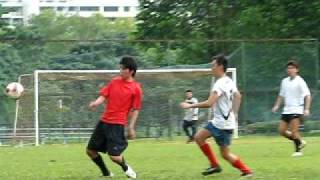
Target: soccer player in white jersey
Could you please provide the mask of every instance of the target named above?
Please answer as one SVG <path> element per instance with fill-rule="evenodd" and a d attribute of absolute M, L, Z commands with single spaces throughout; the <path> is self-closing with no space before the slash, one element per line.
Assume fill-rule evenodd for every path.
<path fill-rule="evenodd" d="M 213 119 L 210 120 L 204 128 L 197 132 L 195 136 L 195 140 L 197 144 L 204 154 L 208 159 L 210 163 L 210 167 L 201 173 L 205 176 L 215 173 L 220 173 L 222 170 L 215 156 L 208 143 L 206 143 L 206 139 L 212 137 L 214 138 L 220 149 L 220 152 L 223 158 L 236 168 L 242 172 L 241 176 L 253 176 L 252 171 L 241 161 L 239 157 L 234 154 L 230 152 L 231 137 L 234 129 L 237 123 L 235 123 L 240 104 L 241 99 L 241 95 L 238 90 L 231 78 L 226 75 L 226 71 L 228 63 L 225 57 L 221 55 L 212 57 L 212 73 L 216 80 L 214 85 L 207 100 L 205 101 L 193 104 L 189 104 L 184 102 L 180 103 L 182 108 L 213 108 Z"/>
<path fill-rule="evenodd" d="M 188 137 L 187 143 L 194 141 L 194 137 L 196 133 L 198 116 L 198 108 L 191 108 L 185 110 L 185 115 L 183 121 L 183 129 Z M 193 104 L 198 103 L 198 102 L 197 98 L 193 97 L 193 93 L 192 90 L 189 89 L 185 91 L 186 98 L 184 102 L 191 104 Z M 191 127 L 191 133 L 189 130 Z"/>
<path fill-rule="evenodd" d="M 273 112 L 276 112 L 279 108 L 283 100 L 284 102 L 284 106 L 278 130 L 281 135 L 293 141 L 295 146 L 295 151 L 291 156 L 299 156 L 303 155 L 301 151 L 302 148 L 305 147 L 306 143 L 305 141 L 301 139 L 301 136 L 299 132 L 299 127 L 303 116 L 309 116 L 310 114 L 311 97 L 309 88 L 304 80 L 299 74 L 299 66 L 297 62 L 292 60 L 287 63 L 287 71 L 288 77 L 284 78 L 281 83 L 280 92 L 272 109 Z"/>

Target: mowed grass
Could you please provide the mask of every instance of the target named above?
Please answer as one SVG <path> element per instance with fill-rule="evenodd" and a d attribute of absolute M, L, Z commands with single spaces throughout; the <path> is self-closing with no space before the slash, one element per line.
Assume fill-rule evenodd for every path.
<path fill-rule="evenodd" d="M 205 179 L 228 180 L 239 179 L 240 172 L 231 166 L 220 157 L 217 147 L 214 142 L 210 140 L 213 151 L 217 154 L 223 169 L 222 173 L 206 177 L 204 177 L 199 173 L 208 166 L 208 162 L 196 145 L 197 144 L 186 144 L 182 138 L 170 141 L 166 140 L 142 139 L 129 142 L 129 147 L 125 153 L 125 156 L 128 162 L 138 173 L 138 179 L 153 180 L 159 179 L 166 180 L 192 180 Z M 70 144 L 68 145 L 45 145 L 38 147 L 24 147 L 20 148 L 6 147 L 0 147 L 0 179 L 7 180 L 12 179 L 31 180 L 42 179 L 40 180 L 55 179 L 77 179 L 90 180 L 101 179 L 99 170 L 88 158 L 85 153 L 86 144 Z M 251 136 L 233 140 L 232 151 L 241 157 L 244 162 L 251 167 L 254 172 L 254 177 L 249 179 L 284 180 L 290 179 L 295 180 L 315 180 L 320 179 L 320 137 L 308 137 L 304 139 L 309 143 L 304 150 L 304 157 L 291 157 L 293 149 L 292 143 L 281 137 Z M 107 165 L 115 176 L 111 179 L 127 179 L 119 167 L 110 161 L 107 156 L 103 156 Z"/>

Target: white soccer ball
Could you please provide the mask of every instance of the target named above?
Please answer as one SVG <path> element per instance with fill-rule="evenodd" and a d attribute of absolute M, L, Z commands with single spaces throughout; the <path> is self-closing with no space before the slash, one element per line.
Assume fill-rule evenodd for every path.
<path fill-rule="evenodd" d="M 11 82 L 13 83 L 9 83 L 6 87 L 6 93 L 9 97 L 17 99 L 17 98 L 21 97 L 22 93 L 23 95 L 24 89 L 24 88 L 20 83 L 16 82 Z"/>

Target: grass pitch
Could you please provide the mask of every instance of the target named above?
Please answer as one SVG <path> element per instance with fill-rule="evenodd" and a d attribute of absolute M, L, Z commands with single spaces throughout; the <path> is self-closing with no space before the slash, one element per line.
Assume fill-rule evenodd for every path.
<path fill-rule="evenodd" d="M 184 140 L 180 138 L 178 139 L 169 141 L 167 140 L 141 139 L 129 142 L 129 147 L 124 154 L 128 162 L 138 174 L 138 179 L 149 180 L 196 180 L 203 179 L 228 180 L 239 179 L 240 172 L 231 166 L 220 157 L 216 144 L 210 139 L 211 145 L 220 162 L 223 169 L 222 173 L 206 177 L 204 177 L 199 173 L 208 166 L 208 162 L 196 145 L 197 144 L 186 144 Z M 100 173 L 98 169 L 89 159 L 85 153 L 86 144 L 70 144 L 68 145 L 45 145 L 38 147 L 24 147 L 20 148 L 8 147 L 0 147 L 0 179 L 7 180 L 13 179 L 30 180 L 66 179 L 83 180 L 91 180 L 106 179 L 99 177 Z M 300 157 L 291 157 L 293 149 L 293 144 L 284 138 L 270 136 L 247 136 L 234 140 L 231 148 L 234 153 L 240 156 L 245 163 L 254 171 L 254 177 L 250 179 L 273 180 L 316 180 L 320 178 L 320 137 L 311 137 L 303 138 L 308 142 L 307 146 L 304 150 L 304 156 Z M 103 156 L 107 165 L 115 176 L 111 179 L 127 179 L 119 167 L 110 161 L 107 156 Z"/>

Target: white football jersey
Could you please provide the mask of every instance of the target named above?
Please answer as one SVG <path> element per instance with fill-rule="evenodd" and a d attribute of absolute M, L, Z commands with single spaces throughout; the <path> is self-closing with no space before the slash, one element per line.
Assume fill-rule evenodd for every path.
<path fill-rule="evenodd" d="M 304 106 L 304 100 L 305 96 L 310 95 L 310 91 L 306 83 L 302 77 L 298 76 L 297 76 L 293 79 L 291 79 L 291 77 L 284 78 L 281 83 L 280 91 L 279 96 L 283 97 L 284 99 L 284 106 L 282 115 L 283 114 L 303 114 Z"/>
<path fill-rule="evenodd" d="M 200 108 L 188 108 L 190 109 L 186 109 L 185 112 L 184 120 L 188 121 L 197 120 L 198 120 L 198 109 Z M 192 98 L 190 99 L 186 99 L 185 101 L 186 103 L 193 104 L 198 103 L 198 100 L 196 98 Z"/>
<path fill-rule="evenodd" d="M 234 113 L 232 110 L 234 93 L 238 91 L 238 90 L 235 84 L 230 77 L 226 76 L 223 76 L 216 81 L 212 89 L 212 92 L 216 92 L 217 93 L 219 97 L 216 104 L 212 107 L 213 109 L 213 118 L 211 121 L 213 125 L 220 129 L 234 129 L 236 125 L 236 121 Z"/>

